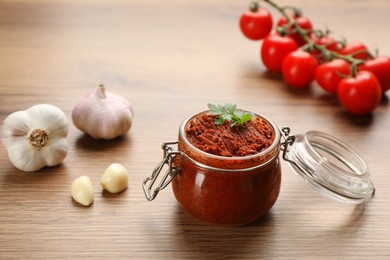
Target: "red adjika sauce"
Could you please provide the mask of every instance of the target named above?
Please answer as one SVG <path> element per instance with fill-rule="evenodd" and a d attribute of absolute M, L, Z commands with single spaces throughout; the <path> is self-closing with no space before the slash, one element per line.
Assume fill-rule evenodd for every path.
<path fill-rule="evenodd" d="M 231 225 L 240 225 L 252 222 L 268 212 L 277 200 L 279 194 L 281 181 L 281 172 L 280 161 L 278 157 L 280 149 L 280 133 L 277 127 L 263 117 L 256 115 L 242 126 L 231 127 L 230 122 L 226 122 L 222 125 L 215 125 L 216 116 L 206 111 L 198 114 L 183 122 L 180 127 L 178 141 L 178 150 L 184 154 L 175 158 L 174 164 L 176 175 L 172 182 L 172 188 L 176 198 L 183 208 L 197 218 L 208 222 Z"/>
<path fill-rule="evenodd" d="M 229 157 L 241 157 L 256 154 L 265 150 L 273 143 L 275 137 L 273 127 L 263 119 L 258 117 L 253 118 L 242 126 L 240 125 L 231 126 L 230 122 L 226 121 L 221 125 L 216 125 L 215 121 L 218 116 L 210 114 L 201 114 L 189 121 L 186 131 L 186 136 L 188 140 L 192 145 L 201 150 L 208 153 L 220 156 Z"/>

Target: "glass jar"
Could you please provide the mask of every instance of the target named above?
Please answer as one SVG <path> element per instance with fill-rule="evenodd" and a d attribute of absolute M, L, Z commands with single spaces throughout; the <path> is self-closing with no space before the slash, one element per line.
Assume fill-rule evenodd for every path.
<path fill-rule="evenodd" d="M 294 171 L 306 182 L 325 195 L 340 201 L 352 204 L 362 203 L 374 195 L 374 187 L 369 177 L 368 169 L 363 159 L 347 145 L 334 137 L 318 131 L 312 131 L 302 135 L 290 135 L 290 129 L 286 127 L 279 129 L 273 122 L 257 114 L 255 116 L 264 120 L 271 128 L 273 132 L 273 140 L 270 146 L 263 151 L 256 154 L 242 157 L 227 157 L 214 155 L 203 151 L 191 144 L 186 136 L 186 129 L 193 118 L 209 112 L 205 111 L 183 121 L 179 129 L 178 141 L 165 143 L 161 146 L 164 151 L 163 159 L 156 167 L 151 176 L 145 179 L 143 183 L 143 188 L 147 199 L 152 200 L 157 196 L 158 192 L 172 183 L 172 189 L 177 200 L 184 209 L 198 219 L 214 223 L 228 225 L 242 225 L 253 221 L 259 218 L 270 210 L 278 198 L 281 184 L 281 170 L 279 154 L 282 150 L 282 158 L 290 164 Z M 168 167 L 157 188 L 152 188 L 164 166 Z"/>
<path fill-rule="evenodd" d="M 192 117 L 182 123 L 179 130 L 178 148 L 184 155 L 176 157 L 174 164 L 177 169 L 176 177 L 172 180 L 172 187 L 175 197 L 184 209 L 199 219 L 214 223 L 236 225 L 249 223 L 257 219 L 269 211 L 276 201 L 279 195 L 281 180 L 281 170 L 279 157 L 280 145 L 280 133 L 276 126 L 266 120 L 265 121 L 273 130 L 273 142 L 267 149 L 257 154 L 241 157 L 227 157 L 214 155 L 203 151 L 193 146 L 186 137 L 186 128 Z"/>

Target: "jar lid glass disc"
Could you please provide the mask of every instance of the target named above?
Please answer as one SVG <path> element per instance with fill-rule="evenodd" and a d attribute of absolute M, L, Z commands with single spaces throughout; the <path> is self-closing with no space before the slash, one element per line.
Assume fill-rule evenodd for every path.
<path fill-rule="evenodd" d="M 283 156 L 285 160 L 289 162 L 292 168 L 304 181 L 312 186 L 322 194 L 342 202 L 353 204 L 359 204 L 373 196 L 375 189 L 369 175 L 368 167 L 363 159 L 354 150 L 344 143 L 336 138 L 325 133 L 316 131 L 310 131 L 303 135 L 296 135 L 294 141 L 288 145 L 286 145 L 287 149 Z"/>

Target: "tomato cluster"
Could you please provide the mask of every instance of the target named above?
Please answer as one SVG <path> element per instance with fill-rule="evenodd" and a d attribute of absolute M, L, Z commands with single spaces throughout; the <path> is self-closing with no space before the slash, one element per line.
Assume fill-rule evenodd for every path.
<path fill-rule="evenodd" d="M 276 29 L 273 33 L 273 17 L 267 9 L 258 5 L 252 5 L 250 9 L 242 14 L 240 20 L 240 27 L 243 34 L 251 40 L 262 40 L 260 56 L 265 67 L 270 71 L 282 74 L 284 81 L 293 88 L 305 88 L 309 86 L 315 81 L 324 90 L 337 96 L 342 106 L 352 114 L 363 115 L 370 113 L 379 105 L 382 96 L 390 87 L 390 58 L 387 56 L 373 57 L 363 43 L 357 41 L 345 43 L 337 41 L 327 33 L 324 33 L 314 30 L 310 19 L 302 15 L 301 12 L 289 14 L 282 12 L 283 16 L 276 22 Z"/>

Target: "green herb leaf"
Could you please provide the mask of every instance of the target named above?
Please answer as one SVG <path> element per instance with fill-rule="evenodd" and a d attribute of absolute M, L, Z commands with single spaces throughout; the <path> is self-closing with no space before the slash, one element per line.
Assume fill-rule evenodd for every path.
<path fill-rule="evenodd" d="M 221 116 L 219 117 L 215 120 L 215 124 L 218 125 L 222 125 L 224 122 L 223 116 L 222 118 Z"/>
<path fill-rule="evenodd" d="M 242 126 L 245 123 L 251 120 L 253 116 L 253 114 L 249 112 L 245 112 L 241 109 L 237 109 L 237 107 L 235 104 L 231 104 L 227 103 L 224 105 L 218 105 L 210 104 L 209 102 L 208 107 L 211 113 L 215 115 L 219 115 L 219 117 L 213 122 L 217 125 L 221 125 L 226 121 L 231 121 L 231 125 L 232 127 L 238 124 Z"/>

